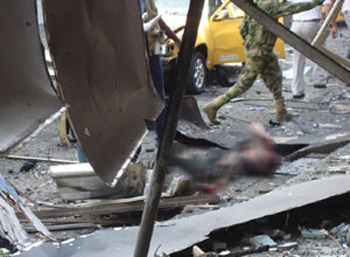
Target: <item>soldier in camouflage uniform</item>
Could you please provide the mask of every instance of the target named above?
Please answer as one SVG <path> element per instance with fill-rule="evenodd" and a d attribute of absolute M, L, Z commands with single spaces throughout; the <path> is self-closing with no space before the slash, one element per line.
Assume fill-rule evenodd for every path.
<path fill-rule="evenodd" d="M 280 68 L 278 64 L 278 60 L 273 52 L 273 48 L 277 39 L 277 37 L 255 20 L 246 14 L 240 28 L 240 32 L 244 40 L 246 59 L 246 63 L 240 74 L 238 81 L 235 85 L 228 89 L 226 93 L 217 98 L 212 102 L 205 106 L 203 110 L 212 124 L 221 124 L 216 118 L 216 114 L 219 108 L 234 98 L 238 97 L 250 88 L 259 74 L 261 75 L 267 88 L 272 92 L 275 101 L 276 115 L 276 121 L 291 120 L 291 115 L 286 111 L 282 94 L 282 76 Z M 280 17 L 297 13 L 310 9 L 322 4 L 324 0 L 314 0 L 310 2 L 294 3 L 281 3 L 277 0 L 254 0 L 257 6 L 266 12 L 276 20 Z"/>

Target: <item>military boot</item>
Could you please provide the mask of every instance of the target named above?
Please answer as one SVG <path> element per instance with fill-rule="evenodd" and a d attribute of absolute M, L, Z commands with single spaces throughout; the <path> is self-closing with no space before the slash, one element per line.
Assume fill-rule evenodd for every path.
<path fill-rule="evenodd" d="M 219 108 L 224 105 L 227 101 L 224 96 L 220 96 L 210 103 L 204 106 L 203 111 L 207 116 L 211 124 L 218 125 L 220 124 L 220 121 L 216 119 L 216 115 Z"/>
<path fill-rule="evenodd" d="M 292 119 L 293 117 L 292 115 L 288 113 L 285 107 L 284 100 L 285 99 L 281 99 L 279 100 L 275 100 L 275 104 L 276 114 L 276 121 L 280 122 L 284 120 L 288 121 Z"/>

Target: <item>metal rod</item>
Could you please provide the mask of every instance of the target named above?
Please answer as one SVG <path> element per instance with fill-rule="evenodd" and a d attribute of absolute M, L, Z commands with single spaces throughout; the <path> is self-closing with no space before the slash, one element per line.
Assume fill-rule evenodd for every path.
<path fill-rule="evenodd" d="M 33 160 L 40 161 L 57 163 L 72 164 L 78 164 L 79 162 L 77 161 L 67 160 L 50 158 L 49 156 L 48 158 L 42 157 L 29 156 L 11 155 L 0 155 L 0 158 L 12 159 L 19 160 Z"/>
<path fill-rule="evenodd" d="M 341 65 L 316 48 L 312 46 L 304 40 L 279 23 L 264 11 L 254 4 L 252 0 L 231 0 L 234 4 L 240 8 L 260 23 L 277 36 L 282 39 L 302 54 L 314 62 L 345 83 L 350 85 L 350 72 L 345 68 Z"/>
<path fill-rule="evenodd" d="M 152 177 L 150 187 L 142 217 L 140 228 L 134 254 L 134 257 L 144 257 L 148 255 L 149 248 L 154 228 L 154 224 L 157 216 L 160 198 L 164 183 L 166 174 L 166 164 L 172 143 L 175 137 L 178 119 L 181 110 L 182 100 L 185 93 L 190 66 L 195 45 L 199 25 L 204 4 L 204 0 L 191 0 L 187 17 L 187 20 L 178 59 L 172 81 L 169 103 L 165 120 L 164 128 L 157 154 L 155 166 Z"/>
<path fill-rule="evenodd" d="M 344 0 L 337 0 L 327 17 L 323 24 L 321 28 L 318 32 L 316 36 L 311 44 L 312 45 L 316 47 L 323 45 L 324 41 L 326 40 L 329 33 L 328 28 L 330 24 L 338 14 L 342 7 Z"/>

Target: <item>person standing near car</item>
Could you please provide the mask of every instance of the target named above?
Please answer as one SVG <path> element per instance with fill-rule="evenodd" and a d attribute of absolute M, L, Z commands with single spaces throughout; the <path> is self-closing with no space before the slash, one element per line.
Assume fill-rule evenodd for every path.
<path fill-rule="evenodd" d="M 293 15 L 293 21 L 292 25 L 291 30 L 309 43 L 313 41 L 322 25 L 321 26 L 322 14 L 322 6 L 318 6 L 313 9 L 296 14 Z M 294 49 L 293 60 L 293 78 L 291 86 L 293 98 L 298 99 L 305 97 L 304 90 L 305 86 L 304 75 L 304 71 L 306 58 L 301 53 Z M 323 69 L 316 64 L 313 64 L 313 74 L 312 76 L 315 89 L 316 88 L 326 88 L 328 73 Z M 337 26 L 334 21 L 332 24 L 332 37 L 336 38 L 338 33 L 337 30 Z M 326 0 L 324 4 L 327 16 L 329 13 L 331 4 L 330 0 Z M 291 0 L 295 3 L 299 3 L 305 0 Z"/>
<path fill-rule="evenodd" d="M 154 26 L 151 30 L 147 32 L 147 39 L 149 62 L 150 70 L 154 85 L 161 100 L 165 103 L 165 98 L 164 79 L 162 65 L 161 66 L 160 50 L 161 44 L 165 44 L 163 32 L 170 38 L 174 41 L 176 45 L 180 48 L 181 42 L 177 36 L 167 25 L 162 19 L 159 19 L 158 25 Z M 147 14 L 146 21 L 150 21 L 158 15 L 158 12 L 154 2 L 154 0 L 141 0 L 141 10 L 142 14 Z M 156 135 L 156 139 L 157 143 L 159 143 L 161 135 L 163 129 L 163 125 L 165 117 L 165 108 L 160 115 L 159 115 L 154 124 Z"/>
<path fill-rule="evenodd" d="M 250 88 L 259 74 L 262 76 L 265 84 L 272 93 L 275 101 L 276 117 L 277 121 L 289 120 L 293 117 L 286 111 L 282 94 L 282 76 L 277 57 L 273 52 L 273 48 L 276 42 L 277 37 L 263 26 L 251 17 L 245 14 L 240 30 L 242 36 L 244 40 L 246 59 L 246 63 L 239 76 L 238 82 L 223 94 L 207 105 L 202 109 L 212 124 L 221 124 L 216 118 L 217 112 L 221 107 L 232 99 L 238 97 Z M 322 4 L 324 0 L 314 0 L 310 2 L 294 3 L 289 3 L 285 2 L 281 3 L 277 0 L 254 0 L 257 6 L 266 12 L 276 20 L 280 17 L 301 12 Z"/>

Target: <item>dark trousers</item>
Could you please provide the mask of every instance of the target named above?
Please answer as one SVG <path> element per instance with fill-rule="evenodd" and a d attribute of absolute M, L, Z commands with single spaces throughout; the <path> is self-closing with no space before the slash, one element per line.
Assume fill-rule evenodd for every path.
<path fill-rule="evenodd" d="M 159 55 L 153 55 L 149 57 L 149 61 L 150 69 L 154 85 L 157 91 L 159 96 L 164 103 L 166 104 L 165 99 L 164 78 L 163 73 L 163 69 L 161 64 L 161 60 Z M 165 117 L 166 107 L 158 117 L 154 123 L 154 125 L 156 136 L 156 140 L 158 144 L 159 142 L 162 134 Z"/>

